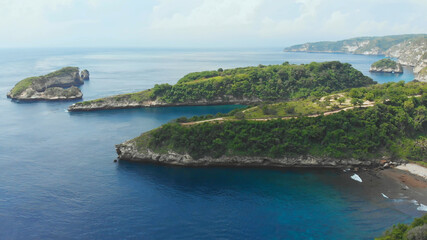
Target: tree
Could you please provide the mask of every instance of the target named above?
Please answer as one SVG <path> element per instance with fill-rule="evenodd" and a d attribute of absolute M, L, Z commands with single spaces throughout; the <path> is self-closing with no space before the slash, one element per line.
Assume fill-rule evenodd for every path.
<path fill-rule="evenodd" d="M 263 105 L 261 108 L 263 112 L 263 114 L 268 115 L 276 115 L 277 113 L 276 109 L 273 108 L 268 106 L 269 105 Z"/>
<path fill-rule="evenodd" d="M 352 105 L 356 106 L 357 105 L 361 106 L 363 104 L 363 100 L 356 98 L 352 98 L 351 103 Z"/>
<path fill-rule="evenodd" d="M 235 118 L 240 120 L 245 118 L 245 114 L 243 112 L 239 111 L 240 112 L 237 112 L 234 114 Z"/>
<path fill-rule="evenodd" d="M 295 106 L 291 105 L 286 105 L 284 110 L 285 110 L 286 113 L 291 114 L 295 113 Z"/>
<path fill-rule="evenodd" d="M 375 96 L 374 95 L 373 93 L 368 93 L 365 95 L 365 99 L 369 101 L 373 101 Z"/>
<path fill-rule="evenodd" d="M 337 101 L 338 101 L 341 106 L 343 102 L 344 103 L 346 100 L 346 98 L 344 97 L 340 97 L 342 98 L 338 98 Z"/>
<path fill-rule="evenodd" d="M 414 105 L 413 101 L 412 100 L 408 100 L 404 102 L 404 110 L 407 112 L 411 112 L 413 111 L 415 106 Z"/>

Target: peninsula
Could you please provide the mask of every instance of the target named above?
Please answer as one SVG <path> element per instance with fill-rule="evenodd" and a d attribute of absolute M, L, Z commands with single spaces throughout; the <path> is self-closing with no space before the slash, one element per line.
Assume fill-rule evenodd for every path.
<path fill-rule="evenodd" d="M 331 41 L 316 42 L 297 45 L 285 48 L 284 51 L 289 52 L 315 52 L 344 53 L 370 55 L 384 55 L 393 58 L 397 58 L 399 64 L 412 67 L 415 75 L 415 79 L 422 81 L 427 81 L 427 34 L 406 34 L 404 35 L 398 35 L 378 37 L 361 37 L 338 41 L 335 42 Z"/>
<path fill-rule="evenodd" d="M 373 167 L 391 161 L 411 160 L 416 161 L 427 161 L 427 121 L 426 117 L 427 97 L 427 83 L 417 82 L 397 82 L 352 89 L 319 98 L 312 96 L 306 99 L 280 103 L 266 104 L 242 110 L 236 110 L 226 116 L 193 122 L 185 121 L 169 123 L 116 146 L 119 159 L 124 160 L 150 162 L 166 164 L 192 166 L 211 166 L 220 165 L 229 166 L 322 167 L 347 167 L 356 166 Z"/>
<path fill-rule="evenodd" d="M 333 61 L 329 62 L 295 65 L 286 62 L 281 65 L 275 65 L 238 68 L 212 71 L 196 72 L 188 74 L 179 80 L 176 85 L 163 84 L 154 86 L 154 88 L 139 92 L 119 95 L 88 101 L 76 103 L 69 107 L 69 111 L 88 111 L 108 109 L 173 106 L 198 105 L 243 104 L 253 104 L 265 101 L 281 101 L 306 97 L 312 95 L 322 95 L 335 91 L 375 84 L 373 80 L 365 76 L 349 64 Z"/>
<path fill-rule="evenodd" d="M 79 74 L 79 68 L 75 67 L 65 67 L 61 69 L 45 75 L 36 77 L 30 77 L 20 81 L 11 89 L 7 95 L 7 97 L 16 100 L 21 100 L 25 101 L 32 100 L 69 100 L 82 98 L 82 94 L 80 90 L 77 86 L 84 84 L 84 80 L 89 80 L 89 73 L 87 70 L 83 70 L 81 74 Z"/>

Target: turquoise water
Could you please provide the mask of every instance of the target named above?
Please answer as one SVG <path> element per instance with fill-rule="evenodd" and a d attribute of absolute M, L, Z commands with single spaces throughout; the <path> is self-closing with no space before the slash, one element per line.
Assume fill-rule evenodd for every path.
<path fill-rule="evenodd" d="M 368 75 L 369 65 L 380 58 L 356 55 L 332 54 L 283 53 L 280 49 L 233 50 L 113 49 L 17 49 L 0 51 L 0 239 L 371 239 L 395 222 L 408 221 L 421 214 L 412 206 L 405 206 L 404 210 L 397 208 L 382 197 L 367 199 L 353 192 L 350 188 L 335 186 L 334 182 L 348 180 L 350 186 L 357 183 L 339 171 L 306 169 L 296 170 L 204 168 L 180 168 L 123 162 L 112 163 L 116 156 L 114 145 L 157 127 L 177 117 L 230 111 L 238 106 L 224 106 L 136 109 L 105 111 L 86 113 L 68 113 L 65 108 L 73 102 L 14 103 L 5 97 L 8 90 L 18 81 L 25 77 L 42 74 L 69 65 L 87 68 L 91 73 L 91 80 L 81 87 L 85 99 L 89 99 L 150 88 L 156 83 L 174 83 L 187 72 L 263 64 L 277 64 L 287 61 L 294 63 L 308 63 L 312 61 L 341 60 L 351 64 Z M 413 79 L 411 72 L 400 75 L 369 75 L 379 82 Z"/>

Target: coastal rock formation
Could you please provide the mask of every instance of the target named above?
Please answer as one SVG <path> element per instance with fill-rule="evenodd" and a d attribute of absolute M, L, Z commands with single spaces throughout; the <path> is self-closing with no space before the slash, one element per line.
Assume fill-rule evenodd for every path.
<path fill-rule="evenodd" d="M 203 100 L 174 103 L 169 103 L 162 101 L 158 99 L 152 100 L 139 101 L 130 97 L 128 98 L 119 96 L 114 96 L 87 102 L 76 103 L 72 105 L 68 108 L 68 111 L 91 111 L 96 110 L 119 109 L 130 108 L 153 107 L 159 107 L 182 106 L 202 106 L 215 105 L 252 104 L 258 103 L 263 100 L 256 98 L 236 98 L 229 96 L 226 98 L 218 98 L 211 100 L 201 99 Z"/>
<path fill-rule="evenodd" d="M 379 37 L 361 37 L 343 40 L 334 42 L 332 41 L 328 41 L 309 43 L 302 44 L 289 47 L 285 48 L 284 51 L 289 52 L 322 52 L 343 53 L 347 53 L 369 55 L 388 55 L 394 53 L 401 55 L 405 52 L 405 50 L 401 52 L 399 50 L 403 46 L 397 46 L 399 44 L 405 45 L 404 42 L 413 39 L 426 38 L 427 36 L 426 34 L 408 34 L 404 35 L 400 35 Z M 393 46 L 396 46 L 396 47 L 392 49 Z M 398 56 L 391 56 L 394 57 Z"/>
<path fill-rule="evenodd" d="M 427 34 L 408 34 L 406 35 L 402 35 L 379 37 L 363 37 L 350 39 L 334 42 L 322 42 L 308 43 L 292 46 L 284 49 L 284 51 L 291 52 L 324 52 L 345 53 L 371 55 L 384 55 L 388 57 L 397 58 L 399 64 L 406 66 L 414 67 L 415 80 L 426 81 L 427 75 L 423 70 L 427 65 Z"/>
<path fill-rule="evenodd" d="M 84 82 L 79 73 L 79 69 L 76 67 L 66 67 L 43 76 L 31 77 L 25 79 L 19 82 L 11 89 L 7 95 L 7 97 L 17 100 L 66 100 L 82 98 L 82 94 L 79 88 L 75 87 L 83 84 Z"/>
<path fill-rule="evenodd" d="M 380 162 L 366 161 L 362 161 L 355 159 L 337 159 L 326 157 L 303 156 L 274 158 L 268 157 L 242 156 L 223 156 L 216 158 L 206 156 L 198 159 L 193 158 L 187 154 L 180 154 L 169 150 L 167 153 L 156 153 L 147 148 L 148 149 L 138 149 L 134 140 L 129 140 L 129 141 L 116 145 L 116 151 L 120 160 L 143 162 L 148 162 L 162 164 L 188 166 L 257 166 L 280 167 L 329 167 L 333 168 L 357 166 L 377 166 Z"/>
<path fill-rule="evenodd" d="M 80 78 L 83 80 L 89 80 L 89 71 L 85 69 L 85 70 L 82 71 L 80 75 Z"/>
<path fill-rule="evenodd" d="M 425 61 L 424 64 L 415 68 L 414 69 L 414 73 L 416 74 L 415 79 L 422 82 L 427 82 L 427 65 Z"/>
<path fill-rule="evenodd" d="M 371 72 L 390 73 L 403 73 L 403 69 L 401 64 L 394 61 L 390 59 L 382 59 L 372 64 L 369 71 Z"/>
<path fill-rule="evenodd" d="M 422 36 L 424 37 L 419 37 L 407 40 L 403 42 L 393 46 L 386 51 L 385 55 L 393 58 L 397 58 L 399 63 L 403 65 L 415 67 L 420 65 L 427 60 L 427 36 Z"/>

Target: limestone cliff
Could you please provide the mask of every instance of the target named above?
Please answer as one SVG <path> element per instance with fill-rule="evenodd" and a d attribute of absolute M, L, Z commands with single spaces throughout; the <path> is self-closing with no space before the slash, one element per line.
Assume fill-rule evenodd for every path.
<path fill-rule="evenodd" d="M 393 58 L 397 58 L 399 64 L 407 66 L 414 67 L 415 80 L 426 81 L 426 74 L 420 70 L 427 66 L 427 34 L 407 34 L 405 35 L 401 35 L 378 37 L 365 37 L 355 38 L 334 42 L 323 42 L 307 43 L 293 46 L 283 49 L 287 52 L 328 52 L 345 53 L 371 55 L 384 55 Z M 377 69 L 371 68 L 372 71 L 377 71 Z M 378 70 L 382 72 L 389 72 L 380 70 Z"/>
<path fill-rule="evenodd" d="M 19 82 L 11 89 L 7 95 L 7 97 L 17 100 L 66 100 L 82 98 L 82 94 L 79 88 L 75 87 L 84 84 L 83 79 L 79 73 L 79 69 L 76 67 L 66 67 L 57 71 L 41 76 L 27 78 Z M 81 75 L 88 79 L 89 76 L 87 71 L 87 75 Z"/>
<path fill-rule="evenodd" d="M 422 82 L 427 82 L 427 65 L 425 61 L 423 64 L 424 65 L 419 66 L 414 69 L 414 71 L 416 74 L 416 75 L 415 79 Z M 418 67 L 419 69 L 419 70 L 417 69 Z"/>
<path fill-rule="evenodd" d="M 126 94 L 103 98 L 91 101 L 75 103 L 68 108 L 68 111 L 91 111 L 98 110 L 119 109 L 130 108 L 153 107 L 158 107 L 181 106 L 198 106 L 217 105 L 240 104 L 252 104 L 261 102 L 261 99 L 255 98 L 248 98 L 244 97 L 240 98 L 236 98 L 232 96 L 227 96 L 224 98 L 219 97 L 215 99 L 211 100 L 202 99 L 202 100 L 182 102 L 176 103 L 169 103 L 156 99 L 157 100 L 143 99 L 144 100 L 133 98 L 127 94 Z"/>
<path fill-rule="evenodd" d="M 343 40 L 334 42 L 335 41 L 328 41 L 309 43 L 302 44 L 289 47 L 285 48 L 284 51 L 289 52 L 323 52 L 346 53 L 358 54 L 371 55 L 386 55 L 388 50 L 395 46 L 404 42 L 411 39 L 422 38 L 426 38 L 427 34 L 407 34 L 403 35 L 399 35 L 379 37 L 361 37 Z M 396 51 L 400 48 L 394 48 L 393 51 Z"/>
<path fill-rule="evenodd" d="M 197 159 L 192 158 L 189 154 L 182 154 L 171 151 L 164 153 L 158 153 L 154 152 L 148 148 L 138 149 L 135 140 L 129 140 L 129 141 L 116 145 L 116 151 L 120 160 L 143 162 L 148 162 L 160 164 L 190 166 L 254 166 L 258 167 L 262 166 L 271 167 L 329 167 L 334 168 L 358 166 L 363 166 L 367 167 L 379 165 L 379 162 L 369 161 L 362 161 L 350 158 L 348 159 L 337 159 L 326 157 L 316 157 L 307 155 L 303 156 L 274 158 L 258 156 L 222 156 L 218 158 L 208 157 L 207 156 Z"/>

